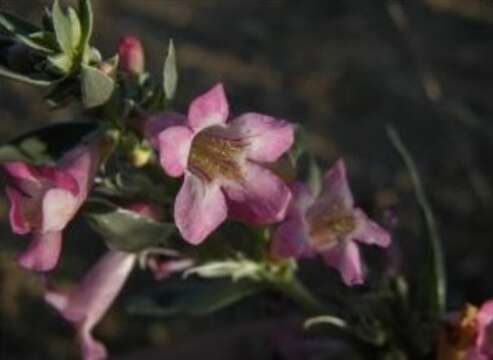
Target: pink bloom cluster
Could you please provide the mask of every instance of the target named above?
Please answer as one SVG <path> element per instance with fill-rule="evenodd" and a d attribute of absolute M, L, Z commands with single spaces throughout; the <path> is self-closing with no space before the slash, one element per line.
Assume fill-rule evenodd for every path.
<path fill-rule="evenodd" d="M 158 152 L 160 163 L 165 173 L 171 177 L 183 177 L 183 182 L 174 202 L 174 221 L 184 240 L 191 244 L 200 244 L 229 217 L 253 225 L 278 225 L 272 244 L 272 252 L 275 257 L 309 257 L 319 253 L 330 266 L 337 268 L 347 285 L 362 284 L 364 275 L 357 242 L 387 247 L 390 242 L 389 234 L 368 218 L 361 209 L 356 208 L 347 181 L 344 163 L 340 160 L 325 174 L 323 191 L 319 194 L 312 194 L 304 184 L 296 183 L 289 186 L 269 168 L 289 150 L 294 140 L 294 126 L 283 120 L 256 113 L 246 113 L 231 119 L 223 86 L 219 84 L 190 103 L 187 116 L 176 113 L 155 114 L 147 120 L 144 132 Z M 18 162 L 7 163 L 3 166 L 8 178 L 7 196 L 10 200 L 10 223 L 14 233 L 32 236 L 31 244 L 19 257 L 19 264 L 31 270 L 48 271 L 54 268 L 60 255 L 63 230 L 75 215 L 87 197 L 102 158 L 99 147 L 93 144 L 80 146 L 67 153 L 55 166 L 36 166 Z M 47 291 L 45 298 L 66 320 L 74 324 L 81 344 L 84 360 L 106 359 L 106 351 L 103 345 L 92 337 L 92 330 L 104 315 L 120 291 L 135 265 L 138 255 L 111 250 L 91 269 L 76 288 L 69 292 Z M 143 70 L 143 56 L 140 42 L 133 38 L 124 38 L 120 44 L 121 67 L 125 73 L 136 74 Z M 159 279 L 192 266 L 194 261 L 174 253 L 169 260 L 150 256 L 147 264 Z M 159 221 L 161 216 L 157 209 L 145 203 L 137 203 L 127 206 L 130 210 Z"/>

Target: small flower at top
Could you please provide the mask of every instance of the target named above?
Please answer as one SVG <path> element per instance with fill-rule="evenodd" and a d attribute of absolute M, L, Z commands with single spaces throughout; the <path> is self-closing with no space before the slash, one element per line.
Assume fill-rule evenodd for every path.
<path fill-rule="evenodd" d="M 288 122 L 256 113 L 247 113 L 228 121 L 229 110 L 223 87 L 220 83 L 203 95 L 195 99 L 190 105 L 187 118 L 182 114 L 170 113 L 156 115 L 148 122 L 147 133 L 153 144 L 159 151 L 161 165 L 169 176 L 176 177 L 184 176 L 184 182 L 175 200 L 174 211 L 175 222 L 185 240 L 193 244 L 199 244 L 229 216 L 253 224 L 269 224 L 279 222 L 284 218 L 291 196 L 291 192 L 285 183 L 267 168 L 266 164 L 277 161 L 292 145 L 294 128 Z"/>
<path fill-rule="evenodd" d="M 144 70 L 145 64 L 145 59 L 143 47 L 140 39 L 134 36 L 129 35 L 121 38 L 118 44 L 119 64 L 122 71 L 123 72 L 130 75 L 137 75 L 141 74 Z"/>
<path fill-rule="evenodd" d="M 74 216 L 86 198 L 97 171 L 100 155 L 96 146 L 82 145 L 69 152 L 54 166 L 35 166 L 20 162 L 8 162 L 3 165 L 8 181 L 6 192 L 11 204 L 9 217 L 13 233 L 21 235 L 31 234 L 32 239 L 30 245 L 18 258 L 18 263 L 24 268 L 37 271 L 48 271 L 54 268 L 60 255 L 62 239 L 62 231 Z"/>
<path fill-rule="evenodd" d="M 491 300 L 484 303 L 479 309 L 467 303 L 462 311 L 449 314 L 444 322 L 439 335 L 438 360 L 489 360 L 493 359 L 493 301 Z"/>
<path fill-rule="evenodd" d="M 272 253 L 275 258 L 292 257 L 298 258 L 314 256 L 319 253 L 328 265 L 337 269 L 340 273 L 345 284 L 350 286 L 364 283 L 363 267 L 357 242 L 385 247 L 389 246 L 391 241 L 389 233 L 368 218 L 362 210 L 354 206 L 354 200 L 347 181 L 345 164 L 342 160 L 338 160 L 333 167 L 328 170 L 324 177 L 323 187 L 320 194 L 314 196 L 305 184 L 297 182 L 292 185 L 293 198 L 285 220 L 277 229 L 274 235 L 272 245 Z"/>

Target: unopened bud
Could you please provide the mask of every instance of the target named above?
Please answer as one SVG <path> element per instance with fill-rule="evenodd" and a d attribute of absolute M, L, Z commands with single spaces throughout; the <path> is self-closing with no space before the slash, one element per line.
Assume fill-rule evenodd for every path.
<path fill-rule="evenodd" d="M 150 160 L 152 156 L 153 152 L 151 148 L 149 146 L 143 145 L 137 145 L 132 149 L 128 155 L 129 161 L 132 165 L 138 168 L 145 166 Z"/>
<path fill-rule="evenodd" d="M 120 69 L 125 73 L 133 75 L 139 75 L 144 71 L 145 61 L 143 47 L 140 40 L 134 36 L 126 36 L 121 38 L 118 45 L 118 49 Z"/>

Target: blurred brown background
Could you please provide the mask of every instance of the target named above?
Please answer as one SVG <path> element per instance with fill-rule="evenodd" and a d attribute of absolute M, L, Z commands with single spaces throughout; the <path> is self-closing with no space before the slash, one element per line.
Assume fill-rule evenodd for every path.
<path fill-rule="evenodd" d="M 217 82 L 224 82 L 234 112 L 256 110 L 302 123 L 313 132 L 309 142 L 312 149 L 326 165 L 342 155 L 348 162 L 350 175 L 358 201 L 377 216 L 388 206 L 397 207 L 400 225 L 394 237 L 410 254 L 411 262 L 403 266 L 419 266 L 419 259 L 412 258 L 413 241 L 418 233 L 416 209 L 409 180 L 386 136 L 385 124 L 394 124 L 416 159 L 432 202 L 446 248 L 450 306 L 454 307 L 466 300 L 477 302 L 492 296 L 493 211 L 493 3 L 489 0 L 414 0 L 410 1 L 352 0 L 94 0 L 96 31 L 93 42 L 107 57 L 115 53 L 118 37 L 131 32 L 142 38 L 146 48 L 148 68 L 159 75 L 168 41 L 172 36 L 177 47 L 180 73 L 180 83 L 176 108 L 183 110 L 191 99 Z M 76 356 L 71 331 L 42 303 L 38 281 L 34 276 L 18 270 L 13 263 L 14 252 L 26 242 L 11 235 L 6 222 L 8 205 L 3 197 L 0 202 L 2 241 L 0 256 L 0 359 L 67 359 Z M 114 353 L 126 354 L 151 346 L 170 344 L 162 358 L 202 359 L 208 353 L 203 340 L 193 340 L 196 347 L 192 354 L 183 355 L 192 337 L 209 329 L 215 318 L 200 318 L 191 322 L 136 319 L 125 315 L 120 301 L 97 331 Z M 49 113 L 39 91 L 24 85 L 2 80 L 0 84 L 0 137 L 2 141 L 29 129 L 70 118 L 71 109 Z M 72 226 L 67 238 L 63 261 L 55 275 L 60 282 L 78 277 L 103 248 L 81 221 Z M 0 7 L 29 19 L 39 19 L 46 1 L 22 0 L 0 0 Z M 129 293 L 138 286 L 139 274 L 129 285 Z M 184 357 L 173 355 L 173 348 Z M 216 331 L 228 328 L 223 323 Z M 211 360 L 220 357 L 211 353 Z"/>

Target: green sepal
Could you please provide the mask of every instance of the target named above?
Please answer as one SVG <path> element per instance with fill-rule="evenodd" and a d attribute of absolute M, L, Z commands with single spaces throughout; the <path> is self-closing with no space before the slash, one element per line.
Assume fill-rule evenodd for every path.
<path fill-rule="evenodd" d="M 170 237 L 175 233 L 176 228 L 174 224 L 170 223 L 160 223 L 148 217 L 118 206 L 108 201 L 100 199 L 89 199 L 84 206 L 84 214 L 90 225 L 98 234 L 100 234 L 110 248 L 130 252 L 138 252 L 146 249 L 152 247 L 166 246 Z"/>

